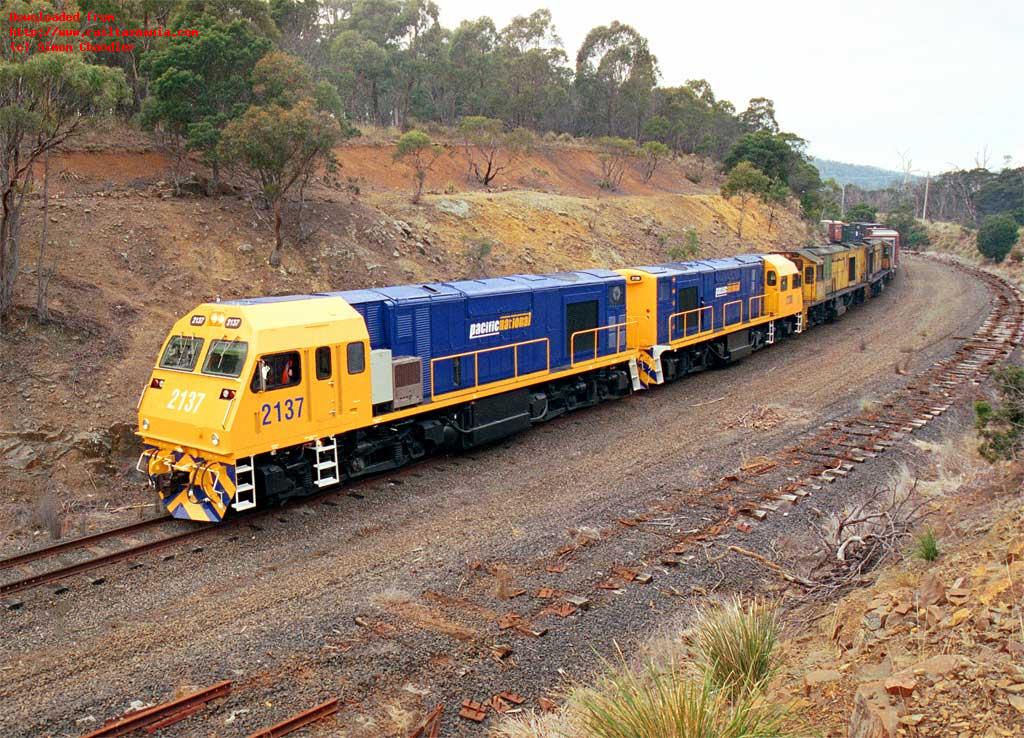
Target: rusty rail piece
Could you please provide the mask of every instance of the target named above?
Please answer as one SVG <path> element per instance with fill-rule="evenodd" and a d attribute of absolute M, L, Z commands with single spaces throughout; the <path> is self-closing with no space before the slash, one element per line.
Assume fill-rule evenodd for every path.
<path fill-rule="evenodd" d="M 279 723 L 252 733 L 246 738 L 277 738 L 291 733 L 305 726 L 334 714 L 338 711 L 338 699 L 334 698 L 295 715 Z"/>
<path fill-rule="evenodd" d="M 231 681 L 223 681 L 188 696 L 128 714 L 121 718 L 110 721 L 102 727 L 81 738 L 112 738 L 125 735 L 140 729 L 149 728 L 155 730 L 195 714 L 207 703 L 230 693 L 232 685 Z"/>
<path fill-rule="evenodd" d="M 19 580 L 0 584 L 0 595 L 10 594 L 44 584 L 54 582 L 84 571 L 122 560 L 167 546 L 185 539 L 199 536 L 214 529 L 210 527 L 203 527 L 189 530 L 170 536 L 98 556 L 62 567 L 29 576 Z"/>
<path fill-rule="evenodd" d="M 95 544 L 112 537 L 123 535 L 159 525 L 165 524 L 172 519 L 168 516 L 161 516 L 131 523 L 127 525 L 105 530 L 75 538 L 70 539 L 0 560 L 0 569 L 13 567 L 51 556 L 73 549 Z"/>
<path fill-rule="evenodd" d="M 444 703 L 439 703 L 413 731 L 408 738 L 438 738 L 441 724 L 440 718 L 444 709 Z M 427 732 L 429 727 L 429 733 Z"/>

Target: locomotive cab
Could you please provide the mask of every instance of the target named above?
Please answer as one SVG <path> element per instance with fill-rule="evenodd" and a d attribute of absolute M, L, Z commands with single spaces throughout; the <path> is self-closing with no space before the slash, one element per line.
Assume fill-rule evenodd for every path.
<path fill-rule="evenodd" d="M 341 299 L 316 295 L 203 304 L 175 323 L 139 401 L 139 432 L 145 446 L 139 465 L 157 489 L 166 508 L 177 518 L 218 522 L 231 506 L 236 510 L 253 506 L 258 474 L 266 476 L 261 487 L 286 491 L 307 481 L 298 477 L 313 472 L 322 486 L 338 481 L 336 453 L 328 459 L 329 436 L 342 425 L 355 427 L 370 418 L 369 342 L 363 318 Z M 256 456 L 260 451 L 298 448 L 301 455 L 308 446 L 310 459 L 298 464 L 285 453 L 273 463 L 257 464 Z M 317 316 L 316 323 L 306 323 L 305 314 Z"/>

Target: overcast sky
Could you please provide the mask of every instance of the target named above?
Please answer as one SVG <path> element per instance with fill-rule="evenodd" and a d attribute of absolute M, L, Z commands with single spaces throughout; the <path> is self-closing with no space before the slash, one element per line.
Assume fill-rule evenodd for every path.
<path fill-rule="evenodd" d="M 589 28 L 616 20 L 632 25 L 647 38 L 661 68 L 661 85 L 674 86 L 699 77 L 709 80 L 718 97 L 728 98 L 742 111 L 750 97 L 764 96 L 774 99 L 780 126 L 807 138 L 814 156 L 901 170 L 901 153 L 906 153 L 919 173 L 973 165 L 976 155 L 988 146 L 990 168 L 1001 168 L 1004 155 L 1012 156 L 1016 166 L 1024 165 L 1024 0 L 781 0 L 776 2 L 736 0 L 439 0 L 443 24 L 452 28 L 464 19 L 490 15 L 500 28 L 512 18 L 548 6 L 571 61 Z"/>

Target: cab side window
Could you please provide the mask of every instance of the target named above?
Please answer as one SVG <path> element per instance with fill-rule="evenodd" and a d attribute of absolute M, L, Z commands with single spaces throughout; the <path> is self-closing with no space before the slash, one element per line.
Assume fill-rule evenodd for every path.
<path fill-rule="evenodd" d="M 365 348 L 363 342 L 352 342 L 347 345 L 346 353 L 348 374 L 352 375 L 362 373 L 365 369 Z"/>
<path fill-rule="evenodd" d="M 814 283 L 814 271 L 815 271 L 813 266 L 807 266 L 804 271 L 804 279 L 805 283 L 810 284 Z"/>
<path fill-rule="evenodd" d="M 775 286 L 777 283 L 777 274 L 773 271 L 767 271 L 767 284 L 770 286 Z"/>
<path fill-rule="evenodd" d="M 788 291 L 788 276 L 782 276 L 780 284 L 780 291 Z"/>
<path fill-rule="evenodd" d="M 294 386 L 301 382 L 301 365 L 299 353 L 294 351 L 263 356 L 257 363 L 257 367 L 250 385 L 252 391 L 261 391 L 261 389 L 272 390 Z"/>
<path fill-rule="evenodd" d="M 801 287 L 801 278 L 800 274 L 793 274 L 793 288 L 795 289 Z"/>
<path fill-rule="evenodd" d="M 330 379 L 332 372 L 331 351 L 330 347 L 325 346 L 317 348 L 315 356 L 316 360 L 316 376 L 318 380 Z"/>

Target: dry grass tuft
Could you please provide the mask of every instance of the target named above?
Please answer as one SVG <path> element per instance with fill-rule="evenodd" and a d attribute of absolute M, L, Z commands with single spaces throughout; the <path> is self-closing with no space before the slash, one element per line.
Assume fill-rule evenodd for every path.
<path fill-rule="evenodd" d="M 55 485 L 48 484 L 41 495 L 37 498 L 31 519 L 31 526 L 47 531 L 53 540 L 61 539 L 64 533 L 65 511 L 58 489 Z"/>
<path fill-rule="evenodd" d="M 866 413 L 873 413 L 878 412 L 881 406 L 877 399 L 870 398 L 861 398 L 858 404 L 860 411 Z"/>
<path fill-rule="evenodd" d="M 373 605 L 385 609 L 408 604 L 412 602 L 414 598 L 409 592 L 396 588 L 389 588 L 370 596 L 369 600 Z"/>
<path fill-rule="evenodd" d="M 778 660 L 775 652 L 781 627 L 779 613 L 774 605 L 762 600 L 753 600 L 745 603 L 738 598 L 733 598 L 720 607 L 704 609 L 700 614 L 694 629 L 694 637 L 702 669 L 715 687 L 733 693 L 749 693 L 761 689 L 778 669 Z"/>
<path fill-rule="evenodd" d="M 561 709 L 553 713 L 532 713 L 503 720 L 489 732 L 493 738 L 784 738 L 785 709 L 764 699 L 763 689 L 779 665 L 775 652 L 780 626 L 776 608 L 764 602 L 733 599 L 718 607 L 700 612 L 689 639 L 664 635 L 653 640 L 630 660 L 642 662 L 638 668 L 630 667 L 620 649 L 616 663 L 606 663 L 604 671 L 591 686 L 578 687 L 567 696 Z M 696 656 L 692 656 L 687 640 L 694 641 Z"/>
<path fill-rule="evenodd" d="M 757 692 L 744 692 L 733 695 L 728 691 L 716 688 L 710 676 L 700 680 L 689 678 L 675 668 L 662 670 L 650 665 L 641 671 L 633 671 L 623 666 L 610 671 L 591 689 L 583 690 L 576 696 L 583 732 L 576 735 L 598 738 L 648 738 L 664 736 L 674 738 L 766 738 L 782 735 L 782 711 L 762 699 Z"/>

